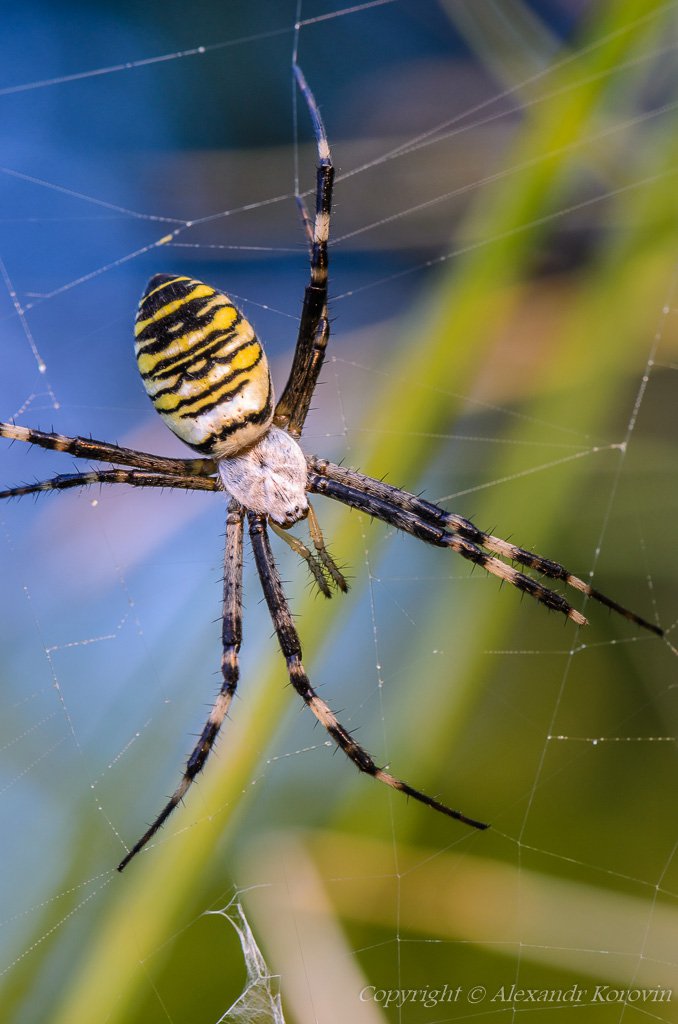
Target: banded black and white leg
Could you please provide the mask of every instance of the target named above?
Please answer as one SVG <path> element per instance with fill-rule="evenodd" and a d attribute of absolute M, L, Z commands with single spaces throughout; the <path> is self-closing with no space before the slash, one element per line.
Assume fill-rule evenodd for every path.
<path fill-rule="evenodd" d="M 297 439 L 301 434 L 323 362 L 330 332 L 327 310 L 328 282 L 328 245 L 334 173 L 326 131 L 316 102 L 299 67 L 295 65 L 294 70 L 297 83 L 305 99 L 312 121 L 318 152 L 315 213 L 312 227 L 310 280 L 305 291 L 298 336 L 290 374 L 275 412 L 274 423 Z M 300 196 L 299 202 L 306 231 L 310 230 L 310 220 Z"/>
<path fill-rule="evenodd" d="M 243 508 L 232 499 L 227 511 L 224 565 L 222 634 L 221 687 L 201 734 L 187 762 L 181 782 L 159 815 L 129 851 L 117 867 L 121 872 L 136 854 L 150 841 L 185 795 L 191 785 L 204 766 L 213 747 L 236 691 L 239 676 L 238 657 L 242 639 L 242 602 Z"/>
<path fill-rule="evenodd" d="M 178 459 L 159 456 L 88 438 L 67 436 L 52 432 L 46 432 L 9 423 L 0 422 L 0 437 L 19 441 L 93 461 L 99 461 L 139 469 L 158 474 L 168 474 L 174 476 L 212 476 L 216 471 L 216 466 L 213 460 L 206 458 Z"/>
<path fill-rule="evenodd" d="M 477 829 L 486 829 L 488 825 L 466 816 L 416 789 L 377 766 L 372 758 L 339 722 L 327 704 L 315 692 L 303 667 L 301 646 L 270 546 L 264 517 L 255 513 L 248 512 L 249 530 L 257 568 L 267 604 L 287 667 L 289 678 L 293 687 L 339 747 L 361 771 L 431 808 Z"/>
<path fill-rule="evenodd" d="M 166 474 L 156 474 L 140 470 L 110 469 L 68 474 L 62 474 L 46 480 L 14 487 L 0 492 L 0 500 L 31 494 L 89 486 L 96 484 L 125 484 L 138 487 L 154 487 L 189 490 L 216 491 L 220 490 L 219 482 L 214 477 L 180 476 Z"/>
<path fill-rule="evenodd" d="M 408 492 L 317 457 L 308 457 L 310 491 L 325 495 L 380 519 L 433 545 L 448 547 L 552 609 L 561 612 L 579 625 L 587 624 L 586 618 L 558 594 L 500 559 L 504 558 L 542 573 L 546 577 L 561 581 L 656 635 L 663 636 L 664 630 L 621 605 L 576 576 L 559 563 L 519 547 L 478 529 L 471 521 Z"/>

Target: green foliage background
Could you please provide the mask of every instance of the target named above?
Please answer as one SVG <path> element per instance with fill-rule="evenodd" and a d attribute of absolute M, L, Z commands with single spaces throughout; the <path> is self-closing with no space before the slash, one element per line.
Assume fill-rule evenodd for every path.
<path fill-rule="evenodd" d="M 244 967 L 236 935 L 221 917 L 204 913 L 227 904 L 237 889 L 291 1021 L 360 1019 L 418 1021 L 509 1018 L 512 1004 L 381 1007 L 358 999 L 362 984 L 379 989 L 484 985 L 489 993 L 514 982 L 525 987 L 672 985 L 678 980 L 674 942 L 678 893 L 675 743 L 646 739 L 676 736 L 675 650 L 587 604 L 591 627 L 582 632 L 466 568 L 349 513 L 318 507 L 334 552 L 355 574 L 351 597 L 326 603 L 294 584 L 293 598 L 310 674 L 371 750 L 412 783 L 493 824 L 485 835 L 469 834 L 353 775 L 296 710 L 249 574 L 246 630 L 250 645 L 241 700 L 214 762 L 157 843 L 120 878 L 112 871 L 120 846 L 83 786 L 75 803 L 49 758 L 43 783 L 63 805 L 68 838 L 48 857 L 51 893 L 19 932 L 18 961 L 4 977 L 3 1020 L 65 1024 L 217 1021 L 243 987 Z M 395 317 L 375 308 L 370 332 L 378 341 L 361 352 L 361 334 L 344 341 L 338 320 L 327 376 L 339 374 L 349 428 L 347 462 L 434 498 L 458 494 L 445 505 L 595 578 L 598 587 L 671 628 L 676 612 L 675 268 L 678 251 L 676 80 L 659 54 L 675 45 L 675 8 L 672 4 L 619 0 L 589 6 L 567 48 L 548 56 L 539 10 L 514 2 L 503 12 L 521 24 L 520 43 L 505 39 L 489 12 L 450 3 L 440 5 L 487 71 L 525 107 L 495 172 L 467 198 L 449 246 L 461 252 L 431 269 L 412 309 Z M 179 764 L 161 729 L 148 731 L 96 791 L 107 816 L 129 842 L 174 780 Z M 192 680 L 215 665 L 213 638 L 190 592 L 167 612 L 165 640 L 181 632 L 182 656 L 165 664 L 162 647 L 151 653 L 180 709 L 199 710 Z M 587 239 L 585 256 L 562 274 L 543 274 L 543 254 L 562 245 L 571 220 Z M 559 1022 L 622 1018 L 618 1005 L 549 1009 Z M 328 422 L 319 408 L 310 424 L 311 444 L 342 458 L 341 439 L 322 439 Z M 674 1004 L 651 1007 L 659 1020 L 677 1020 Z M 84 776 L 93 763 L 96 734 L 84 744 Z M 627 430 L 645 372 L 649 373 L 637 419 Z M 22 716 L 11 712 L 8 735 L 19 735 Z M 346 18 L 340 32 L 360 34 L 359 20 Z M 306 69 L 323 105 L 325 83 Z M 300 571 L 282 555 L 287 576 Z M 457 439 L 493 436 L 494 444 Z"/>

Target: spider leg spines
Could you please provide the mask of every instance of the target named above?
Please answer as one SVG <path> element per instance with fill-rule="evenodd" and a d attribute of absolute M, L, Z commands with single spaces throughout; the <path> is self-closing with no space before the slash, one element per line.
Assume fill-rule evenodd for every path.
<path fill-rule="evenodd" d="M 165 473 L 153 473 L 141 470 L 112 469 L 110 470 L 95 470 L 84 473 L 62 474 L 45 481 L 13 488 L 0 492 L 0 500 L 30 494 L 37 494 L 54 490 L 62 490 L 98 484 L 123 484 L 142 487 L 167 487 L 173 489 L 214 491 L 219 489 L 218 483 L 214 478 L 205 476 L 193 477 L 172 475 Z"/>
<path fill-rule="evenodd" d="M 348 584 L 343 574 L 332 557 L 327 549 L 320 525 L 314 510 L 309 501 L 308 510 L 308 517 L 309 531 L 319 559 L 325 568 L 337 588 L 345 594 L 348 590 Z"/>
<path fill-rule="evenodd" d="M 535 554 L 492 535 L 480 533 L 482 538 L 478 543 L 487 549 L 541 573 L 549 578 L 560 580 L 569 586 L 604 605 L 629 620 L 661 637 L 665 634 L 663 629 L 626 608 L 572 573 L 559 563 Z M 574 621 L 580 621 L 570 614 Z"/>
<path fill-rule="evenodd" d="M 163 825 L 172 812 L 182 799 L 190 784 L 190 780 L 185 777 L 182 782 L 163 809 L 163 810 L 144 834 L 134 845 L 120 862 L 117 868 L 118 872 L 122 872 L 133 858 L 137 855 Z"/>
<path fill-rule="evenodd" d="M 557 593 L 513 564 L 563 583 L 661 637 L 664 630 L 617 603 L 555 562 L 477 528 L 472 522 L 420 497 L 314 456 L 305 459 L 296 441 L 300 436 L 315 393 L 330 334 L 328 307 L 329 236 L 334 176 L 329 144 L 318 106 L 297 63 L 292 68 L 310 115 L 317 148 L 315 207 L 310 213 L 300 193 L 295 196 L 310 249 L 310 265 L 292 366 L 281 399 L 275 407 L 265 354 L 253 331 L 227 297 L 200 282 L 182 276 L 156 275 L 148 284 L 137 319 L 136 339 L 140 373 L 154 404 L 169 426 L 206 458 L 169 459 L 85 437 L 71 437 L 0 422 L 0 436 L 121 468 L 66 474 L 0 492 L 0 499 L 99 483 L 193 490 L 224 490 L 233 498 L 228 510 L 223 582 L 221 685 L 177 787 L 156 818 L 119 864 L 121 872 L 162 826 L 206 765 L 239 684 L 238 657 L 242 633 L 242 549 L 244 508 L 248 510 L 250 535 L 261 583 L 292 686 L 334 742 L 362 772 L 437 811 L 479 830 L 490 827 L 441 803 L 379 767 L 314 690 L 302 664 L 301 644 L 270 547 L 266 521 L 306 561 L 322 593 L 330 598 L 332 585 L 345 592 L 349 584 L 328 550 L 305 491 L 321 493 L 437 547 L 445 547 L 581 626 L 588 620 Z M 307 516 L 315 553 L 284 530 Z"/>
<path fill-rule="evenodd" d="M 317 718 L 326 729 L 337 745 L 349 758 L 361 772 L 367 774 L 429 807 L 476 829 L 484 830 L 490 826 L 453 809 L 416 789 L 377 766 L 370 754 L 355 741 L 351 735 L 339 722 L 330 708 L 313 690 L 299 660 L 295 658 L 288 662 L 289 677 L 297 680 L 293 684 Z"/>
<path fill-rule="evenodd" d="M 586 592 L 595 600 L 601 603 L 612 610 L 645 629 L 649 630 L 659 637 L 664 637 L 666 631 L 656 624 L 652 623 L 614 601 L 594 588 L 587 585 L 588 589 Z"/>
<path fill-rule="evenodd" d="M 233 691 L 226 694 L 220 694 L 202 731 L 199 739 L 187 762 L 184 778 L 190 784 L 203 768 L 217 736 L 231 702 Z"/>
<path fill-rule="evenodd" d="M 486 826 L 451 809 L 424 794 L 379 768 L 366 750 L 360 746 L 340 723 L 332 710 L 315 692 L 305 671 L 301 659 L 301 644 L 284 593 L 278 570 L 273 557 L 263 517 L 249 512 L 250 534 L 256 563 L 265 597 L 282 652 L 285 657 L 289 679 L 292 686 L 338 746 L 361 771 L 416 799 L 426 805 L 475 828 L 485 828 Z"/>
<path fill-rule="evenodd" d="M 314 456 L 307 456 L 309 490 L 326 495 L 383 520 L 430 543 L 441 545 L 425 528 L 441 528 L 446 536 L 459 537 L 462 547 L 454 549 L 477 564 L 483 564 L 478 556 L 478 549 L 485 558 L 488 551 L 562 582 L 604 605 L 639 626 L 661 637 L 665 630 L 616 602 L 573 574 L 561 564 L 478 529 L 470 520 L 445 510 L 412 494 L 355 471 Z M 566 601 L 542 584 L 519 572 L 496 558 L 484 567 L 553 609 L 561 612 L 578 624 L 583 625 L 587 620 Z M 469 541 L 474 551 L 463 550 L 463 543 Z M 356 493 L 360 496 L 356 504 L 351 496 Z M 453 543 L 442 541 L 454 548 Z M 382 512 L 377 511 L 381 503 Z"/>
<path fill-rule="evenodd" d="M 242 597 L 242 551 L 243 511 L 236 501 L 232 501 L 228 507 L 224 561 L 223 616 L 222 636 L 223 650 L 221 662 L 222 684 L 200 736 L 189 757 L 179 785 L 159 815 L 119 864 L 118 870 L 122 871 L 136 854 L 144 847 L 163 825 L 174 809 L 183 798 L 194 780 L 204 767 L 228 712 L 237 687 L 239 677 L 238 656 L 241 641 Z"/>
<path fill-rule="evenodd" d="M 310 237 L 311 257 L 310 280 L 306 288 L 293 362 L 288 379 L 275 411 L 274 423 L 287 430 L 295 438 L 299 437 L 303 428 L 322 365 L 330 331 L 327 315 L 328 249 L 334 173 L 327 136 L 317 104 L 300 68 L 295 63 L 294 72 L 298 86 L 304 97 L 311 119 L 316 140 L 318 159 L 316 182 L 316 204 L 312 224 L 308 216 L 304 219 L 306 230 Z"/>
<path fill-rule="evenodd" d="M 424 794 L 379 768 L 376 776 L 380 781 L 430 807 L 435 810 L 478 830 L 487 830 L 490 825 L 471 818 Z"/>
<path fill-rule="evenodd" d="M 305 561 L 320 592 L 328 599 L 332 597 L 332 592 L 326 579 L 323 565 L 319 560 L 300 539 L 288 533 L 274 521 L 269 518 L 268 523 L 272 530 L 300 557 Z"/>
<path fill-rule="evenodd" d="M 78 457 L 146 470 L 151 472 L 185 476 L 210 476 L 217 470 L 212 459 L 177 459 L 158 456 L 109 443 L 82 437 L 69 437 L 52 432 L 45 432 L 8 423 L 0 422 L 0 436 L 37 445 L 46 449 L 66 452 Z"/>
<path fill-rule="evenodd" d="M 466 559 L 531 596 L 542 604 L 565 615 L 579 625 L 585 625 L 587 620 L 562 597 L 531 578 L 484 551 L 478 546 L 458 534 L 448 532 L 440 525 L 426 521 L 408 509 L 360 489 L 310 472 L 309 477 L 309 489 L 328 496 L 384 521 L 426 542 L 439 547 L 449 547 Z"/>
<path fill-rule="evenodd" d="M 499 559 L 487 554 L 470 542 L 446 533 L 442 543 L 499 578 L 532 597 L 552 610 L 560 612 L 578 625 L 586 625 L 588 620 L 557 593 L 545 587 L 537 581 L 515 569 Z"/>

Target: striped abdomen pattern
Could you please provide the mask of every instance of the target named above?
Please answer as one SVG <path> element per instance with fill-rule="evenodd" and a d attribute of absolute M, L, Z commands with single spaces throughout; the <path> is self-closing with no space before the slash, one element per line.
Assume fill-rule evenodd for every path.
<path fill-rule="evenodd" d="M 157 275 L 151 279 L 141 300 L 135 326 L 135 353 L 144 385 L 156 409 L 173 432 L 194 449 L 218 458 L 232 455 L 254 442 L 266 432 L 273 417 L 273 396 L 267 359 L 252 327 L 226 295 L 197 280 L 173 275 Z"/>

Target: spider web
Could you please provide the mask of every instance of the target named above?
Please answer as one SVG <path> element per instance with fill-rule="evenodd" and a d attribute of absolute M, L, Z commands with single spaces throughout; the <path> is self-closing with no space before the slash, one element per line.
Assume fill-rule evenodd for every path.
<path fill-rule="evenodd" d="M 316 507 L 335 555 L 353 576 L 350 596 L 327 603 L 312 593 L 295 556 L 276 547 L 313 681 L 361 743 L 398 775 L 494 826 L 475 835 L 355 774 L 291 696 L 251 565 L 247 565 L 241 695 L 203 777 L 148 851 L 120 877 L 113 868 L 171 791 L 215 690 L 224 507 L 210 495 L 117 489 L 65 493 L 3 505 L 2 642 L 2 1002 L 10 1022 L 278 1020 L 282 1011 L 293 1021 L 511 1020 L 532 1011 L 555 1020 L 677 1020 L 676 899 L 675 509 L 676 308 L 676 4 L 398 3 L 387 0 L 351 5 L 207 4 L 193 23 L 177 5 L 15 10 L 4 31 L 2 311 L 3 334 L 2 419 L 172 455 L 183 452 L 148 406 L 131 354 L 132 312 L 149 275 L 181 268 L 228 290 L 264 338 L 279 392 L 290 360 L 308 261 L 292 195 L 313 188 L 314 150 L 304 104 L 290 102 L 290 57 L 296 51 L 325 117 L 337 171 L 331 274 L 333 339 L 303 446 L 414 490 L 558 561 L 669 631 L 663 643 L 588 603 L 589 629 L 580 631 L 453 558 L 319 500 Z M 71 460 L 16 444 L 1 451 L 5 484 L 70 471 Z"/>

